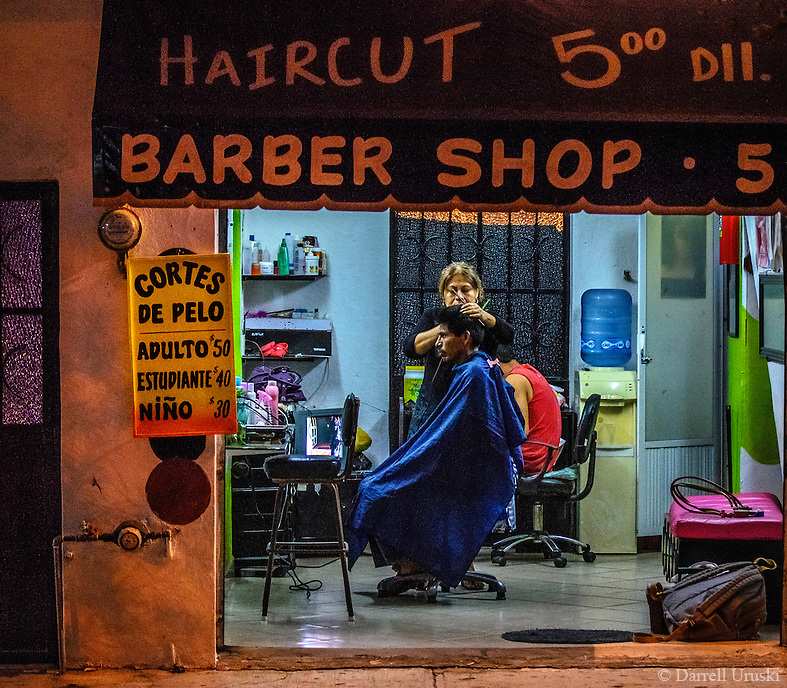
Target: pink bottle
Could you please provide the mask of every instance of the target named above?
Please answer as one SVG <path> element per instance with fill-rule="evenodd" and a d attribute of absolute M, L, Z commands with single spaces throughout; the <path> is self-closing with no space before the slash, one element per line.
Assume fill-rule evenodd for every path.
<path fill-rule="evenodd" d="M 267 425 L 272 425 L 270 414 L 270 397 L 264 390 L 260 390 L 257 392 L 258 402 L 258 411 L 260 414 L 262 420 L 262 424 Z"/>
<path fill-rule="evenodd" d="M 279 407 L 278 409 L 279 401 L 279 390 L 277 384 L 273 381 L 269 381 L 265 389 L 266 394 L 270 396 L 271 422 L 272 425 L 279 425 Z"/>

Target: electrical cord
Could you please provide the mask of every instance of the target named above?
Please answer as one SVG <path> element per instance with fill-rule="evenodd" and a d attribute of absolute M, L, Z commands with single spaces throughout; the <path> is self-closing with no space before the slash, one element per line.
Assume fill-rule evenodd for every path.
<path fill-rule="evenodd" d="M 310 599 L 311 593 L 320 589 L 323 585 L 322 581 L 318 579 L 314 579 L 306 581 L 301 580 L 295 570 L 297 568 L 320 568 L 336 562 L 338 558 L 333 559 L 316 566 L 298 565 L 293 561 L 287 557 L 282 555 L 275 555 L 274 562 L 274 566 L 279 565 L 287 567 L 286 572 L 293 582 L 289 587 L 289 591 L 305 591 L 307 599 Z M 252 469 L 249 463 L 244 459 L 237 461 L 235 465 L 243 466 L 246 479 L 252 493 L 252 501 L 256 512 L 261 518 L 265 517 L 259 506 L 257 491 L 254 484 Z M 281 522 L 277 524 L 272 524 L 272 528 L 279 529 Z M 289 492 L 284 499 L 290 498 Z M 284 512 L 281 513 L 283 518 Z"/>
<path fill-rule="evenodd" d="M 287 572 L 293 582 L 289 587 L 289 591 L 305 591 L 307 599 L 310 599 L 311 592 L 318 590 L 324 585 L 320 579 L 314 579 L 307 581 L 302 581 L 294 569 L 299 568 L 320 568 L 336 562 L 339 558 L 336 558 L 315 566 L 301 565 L 294 565 Z"/>

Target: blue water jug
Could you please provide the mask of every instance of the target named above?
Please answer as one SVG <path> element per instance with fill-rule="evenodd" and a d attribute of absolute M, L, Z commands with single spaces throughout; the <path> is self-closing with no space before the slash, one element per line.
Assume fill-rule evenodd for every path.
<path fill-rule="evenodd" d="M 581 299 L 581 357 L 588 365 L 596 367 L 622 367 L 628 362 L 631 356 L 632 320 L 632 297 L 626 290 L 614 289 L 592 289 L 584 292 Z"/>

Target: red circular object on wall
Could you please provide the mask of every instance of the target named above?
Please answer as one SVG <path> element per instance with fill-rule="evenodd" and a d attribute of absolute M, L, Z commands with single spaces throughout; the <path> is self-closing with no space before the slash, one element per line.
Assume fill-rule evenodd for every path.
<path fill-rule="evenodd" d="M 151 473 L 146 484 L 146 495 L 148 503 L 153 513 L 166 523 L 177 525 L 183 525 L 193 522 L 203 514 L 210 504 L 211 490 L 209 479 L 201 467 L 193 461 L 185 458 L 173 458 L 157 465 Z"/>

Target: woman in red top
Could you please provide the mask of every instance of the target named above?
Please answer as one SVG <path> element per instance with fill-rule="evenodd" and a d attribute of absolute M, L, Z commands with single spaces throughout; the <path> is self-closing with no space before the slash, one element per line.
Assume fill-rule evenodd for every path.
<path fill-rule="evenodd" d="M 560 443 L 562 427 L 560 407 L 556 394 L 542 374 L 536 369 L 528 364 L 520 364 L 513 356 L 513 349 L 508 345 L 501 345 L 497 351 L 498 363 L 507 381 L 514 388 L 515 396 L 524 417 L 527 439 L 521 447 L 524 465 L 524 475 L 533 475 L 538 473 L 549 456 L 549 447 L 558 447 Z M 552 470 L 559 456 L 560 451 L 552 451 L 551 465 L 546 470 Z"/>

